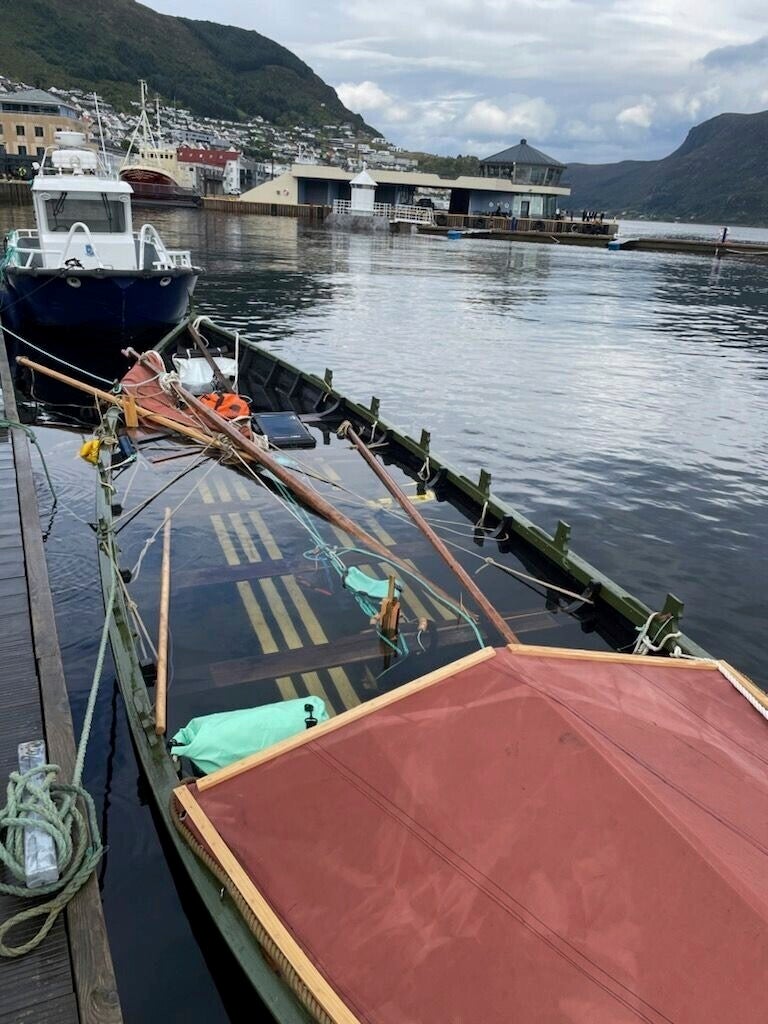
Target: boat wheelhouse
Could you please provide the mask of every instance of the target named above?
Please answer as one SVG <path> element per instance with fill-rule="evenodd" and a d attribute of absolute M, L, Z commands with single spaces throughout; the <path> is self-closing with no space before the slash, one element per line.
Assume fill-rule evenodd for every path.
<path fill-rule="evenodd" d="M 31 186 L 36 228 L 19 228 L 8 234 L 1 269 L 0 311 L 5 325 L 24 337 L 53 333 L 52 341 L 62 342 L 62 331 L 67 331 L 67 342 L 84 342 L 117 352 L 127 344 L 153 343 L 184 317 L 200 271 L 192 265 L 191 251 L 168 248 L 153 224 L 144 223 L 134 231 L 131 202 L 132 186 L 110 175 L 94 150 L 86 147 L 83 133 L 61 132 L 57 134 L 58 148 L 47 152 Z"/>

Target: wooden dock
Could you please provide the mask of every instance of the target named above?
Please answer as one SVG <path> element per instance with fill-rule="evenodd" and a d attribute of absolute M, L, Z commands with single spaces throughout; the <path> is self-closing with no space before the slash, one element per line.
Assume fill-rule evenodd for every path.
<path fill-rule="evenodd" d="M 19 420 L 3 338 L 0 330 L 0 585 L 0 785 L 4 791 L 9 772 L 17 767 L 17 746 L 21 742 L 45 737 L 49 761 L 61 765 L 63 781 L 72 778 L 76 747 L 50 591 L 32 468 L 30 444 L 23 430 L 4 427 L 1 422 Z M 122 1019 L 97 882 L 94 875 L 73 900 L 40 946 L 31 952 L 15 959 L 0 958 L 0 1024 L 120 1024 Z M 29 902 L 0 894 L 0 920 L 5 920 Z M 32 934 L 32 924 L 16 929 L 8 941 L 21 942 Z"/>
<path fill-rule="evenodd" d="M 15 205 L 31 205 L 32 201 L 32 193 L 28 182 L 24 181 L 9 181 L 0 181 L 0 205 L 6 204 Z"/>

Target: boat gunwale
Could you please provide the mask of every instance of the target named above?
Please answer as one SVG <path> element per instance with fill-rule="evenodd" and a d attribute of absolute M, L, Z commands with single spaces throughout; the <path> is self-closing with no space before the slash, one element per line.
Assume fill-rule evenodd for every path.
<path fill-rule="evenodd" d="M 31 277 L 64 277 L 107 278 L 128 277 L 142 279 L 148 279 L 169 277 L 173 278 L 193 275 L 198 277 L 205 274 L 204 268 L 195 266 L 185 267 L 171 267 L 163 270 L 154 268 L 137 270 L 105 268 L 99 267 L 92 268 L 72 267 L 26 267 L 9 263 L 4 265 L 3 272 L 9 277 L 13 275 L 19 275 Z"/>
<path fill-rule="evenodd" d="M 234 902 L 223 902 L 219 883 L 184 840 L 174 825 L 171 804 L 174 789 L 181 783 L 163 739 L 155 734 L 149 691 L 138 660 L 135 633 L 132 627 L 123 587 L 117 585 L 108 630 L 115 669 L 126 715 L 142 772 L 147 780 L 168 837 L 202 903 L 243 971 L 278 1024 L 311 1024 L 312 1019 L 297 997 L 268 963 L 261 948 Z M 112 445 L 101 445 L 97 464 L 98 478 L 96 489 L 96 532 L 102 598 L 106 609 L 112 584 L 113 572 L 119 572 L 119 549 L 116 542 L 112 509 L 113 489 L 111 482 Z M 107 411 L 105 422 L 106 429 L 114 431 L 118 420 L 118 410 Z"/>

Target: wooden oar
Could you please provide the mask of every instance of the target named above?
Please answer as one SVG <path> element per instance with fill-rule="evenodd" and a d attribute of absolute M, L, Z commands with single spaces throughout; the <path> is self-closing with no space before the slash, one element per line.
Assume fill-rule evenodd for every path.
<path fill-rule="evenodd" d="M 120 396 L 91 385 L 19 355 L 16 360 L 18 364 L 56 380 L 119 408 L 125 413 L 125 402 Z M 216 445 L 217 442 L 213 435 L 185 425 L 161 414 L 153 412 L 134 402 L 135 411 L 139 418 L 154 423 L 181 434 L 204 445 Z"/>
<path fill-rule="evenodd" d="M 297 496 L 321 516 L 360 541 L 367 547 L 402 569 L 407 576 L 412 576 L 415 569 L 374 538 L 299 478 L 297 474 L 280 465 L 273 456 L 246 437 L 232 424 L 177 383 L 172 382 L 171 387 L 175 394 L 192 409 L 217 433 L 223 434 L 251 460 L 265 467 Z M 441 588 L 430 582 L 431 589 L 451 607 L 455 607 L 455 601 Z"/>
<path fill-rule="evenodd" d="M 518 638 L 501 615 L 482 592 L 475 582 L 463 568 L 431 526 L 396 482 L 377 460 L 354 430 L 349 422 L 344 422 L 339 429 L 339 436 L 348 438 L 386 488 L 427 538 L 444 561 L 471 595 L 478 606 L 500 634 L 509 643 L 519 643 Z"/>

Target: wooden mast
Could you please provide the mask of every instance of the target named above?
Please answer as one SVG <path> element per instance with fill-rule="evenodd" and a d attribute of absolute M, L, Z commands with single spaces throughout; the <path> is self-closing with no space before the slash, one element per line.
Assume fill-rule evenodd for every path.
<path fill-rule="evenodd" d="M 210 425 L 209 433 L 151 411 L 135 402 L 135 411 L 138 417 L 176 432 L 208 447 L 228 450 L 219 435 L 224 435 L 240 449 L 245 460 L 260 463 L 321 516 L 358 540 L 375 553 L 400 567 L 410 576 L 414 569 L 360 527 L 292 473 L 284 468 L 266 452 L 243 436 L 237 429 L 211 409 L 200 402 L 179 385 L 174 384 L 174 391 Z M 125 414 L 125 405 L 120 396 L 86 383 L 22 356 L 17 356 L 18 363 L 120 408 Z M 453 607 L 455 602 L 441 589 L 432 583 L 433 590 Z"/>
<path fill-rule="evenodd" d="M 520 642 L 508 624 L 449 550 L 446 545 L 391 476 L 380 464 L 354 430 L 349 422 L 344 422 L 339 429 L 339 436 L 349 439 L 386 488 L 427 538 L 440 556 L 472 596 L 475 602 L 508 644 Z"/>

